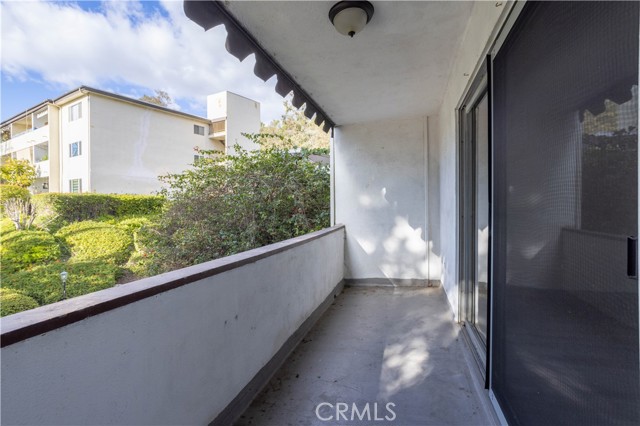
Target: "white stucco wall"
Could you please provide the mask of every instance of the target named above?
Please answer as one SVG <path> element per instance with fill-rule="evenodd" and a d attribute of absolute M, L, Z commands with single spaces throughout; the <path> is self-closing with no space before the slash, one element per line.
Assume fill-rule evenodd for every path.
<path fill-rule="evenodd" d="M 427 121 L 425 116 L 400 120 L 380 121 L 340 126 L 335 129 L 334 145 L 335 153 L 335 221 L 346 225 L 347 233 L 345 259 L 346 266 L 345 277 L 353 279 L 396 279 L 427 280 L 429 271 L 427 253 L 426 176 L 427 148 Z"/>
<path fill-rule="evenodd" d="M 195 147 L 212 150 L 217 146 L 208 138 L 209 130 L 208 121 L 173 114 L 92 94 L 90 98 L 91 118 L 91 192 L 106 193 L 151 193 L 160 189 L 161 184 L 157 177 L 169 173 L 178 173 L 191 167 L 194 161 Z M 195 124 L 205 127 L 205 136 L 193 133 Z"/>
<path fill-rule="evenodd" d="M 442 283 L 442 235 L 440 225 L 440 216 L 441 212 L 440 207 L 441 190 L 440 185 L 440 155 L 438 117 L 428 117 L 428 177 L 427 186 L 428 190 L 427 194 L 428 200 L 428 226 L 429 244 L 428 248 L 429 272 L 430 279 Z"/>
<path fill-rule="evenodd" d="M 344 229 L 337 231 L 249 264 L 164 292 L 2 348 L 2 424 L 206 424 L 213 420 L 271 358 L 308 317 L 331 293 L 343 277 Z M 162 281 L 162 275 L 0 319 L 4 331 L 7 319 L 27 318 L 30 314 L 103 301 L 127 291 L 134 293 Z M 273 247 L 291 244 L 284 242 L 177 271 L 169 274 L 192 274 L 233 262 L 244 256 L 263 253 Z"/>
<path fill-rule="evenodd" d="M 59 146 L 61 170 L 60 177 L 61 181 L 60 192 L 69 192 L 70 187 L 69 181 L 73 179 L 82 179 L 82 192 L 89 192 L 91 187 L 90 170 L 90 161 L 91 143 L 89 133 L 89 127 L 91 123 L 89 98 L 86 96 L 63 105 L 60 110 L 60 142 Z M 79 103 L 81 104 L 81 118 L 69 122 L 69 114 L 70 108 Z M 76 157 L 69 157 L 69 145 L 77 141 L 81 141 L 81 155 Z"/>
<path fill-rule="evenodd" d="M 212 119 L 210 120 L 226 119 L 227 115 L 227 100 L 229 92 L 226 91 L 213 94 L 207 96 L 207 118 Z"/>
<path fill-rule="evenodd" d="M 213 120 L 226 119 L 226 153 L 232 155 L 235 153 L 234 145 L 238 144 L 244 149 L 249 151 L 259 149 L 259 145 L 254 143 L 242 135 L 242 133 L 248 133 L 252 134 L 259 133 L 260 129 L 260 103 L 251 99 L 236 94 L 231 92 L 226 91 L 207 96 L 207 117 Z"/>
<path fill-rule="evenodd" d="M 457 108 L 466 91 L 475 72 L 479 67 L 499 29 L 499 24 L 504 18 L 506 2 L 481 2 L 475 3 L 450 76 L 444 98 L 437 116 L 428 117 L 433 136 L 430 140 L 430 152 L 437 163 L 438 170 L 431 170 L 429 174 L 435 181 L 430 187 L 430 197 L 438 197 L 437 221 L 432 222 L 432 233 L 439 233 L 439 238 L 434 234 L 435 248 L 434 255 L 439 256 L 441 281 L 454 313 L 458 314 L 458 241 L 457 218 L 458 213 L 457 198 L 457 166 L 458 160 L 457 137 Z"/>
<path fill-rule="evenodd" d="M 49 130 L 49 161 L 50 165 L 49 184 L 49 192 L 61 192 L 61 156 L 62 154 L 60 146 L 60 108 L 50 104 L 48 108 Z"/>

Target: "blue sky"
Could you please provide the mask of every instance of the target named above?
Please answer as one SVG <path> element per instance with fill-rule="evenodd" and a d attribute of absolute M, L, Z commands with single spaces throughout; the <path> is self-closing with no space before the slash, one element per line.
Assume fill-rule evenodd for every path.
<path fill-rule="evenodd" d="M 107 1 L 52 2 L 38 1 L 3 1 L 0 5 L 1 26 L 0 75 L 0 116 L 4 120 L 47 99 L 53 99 L 82 85 L 89 86 L 136 98 L 146 94 L 154 95 L 154 89 L 161 89 L 170 94 L 175 101 L 174 108 L 197 115 L 206 115 L 206 95 L 225 90 L 232 91 L 261 102 L 262 122 L 268 122 L 282 115 L 282 98 L 274 92 L 275 78 L 265 83 L 253 74 L 254 59 L 252 55 L 242 63 L 224 50 L 225 30 L 220 26 L 205 32 L 199 26 L 187 19 L 182 10 L 182 1 L 165 0 L 157 1 L 138 1 L 112 0 Z"/>

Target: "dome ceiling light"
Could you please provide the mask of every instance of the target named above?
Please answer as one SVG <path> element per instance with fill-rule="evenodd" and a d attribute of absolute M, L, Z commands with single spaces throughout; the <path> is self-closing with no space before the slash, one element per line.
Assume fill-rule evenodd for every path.
<path fill-rule="evenodd" d="M 357 33 L 361 31 L 371 19 L 374 13 L 374 6 L 368 1 L 340 1 L 333 6 L 329 12 L 329 19 L 339 33 L 352 37 Z"/>

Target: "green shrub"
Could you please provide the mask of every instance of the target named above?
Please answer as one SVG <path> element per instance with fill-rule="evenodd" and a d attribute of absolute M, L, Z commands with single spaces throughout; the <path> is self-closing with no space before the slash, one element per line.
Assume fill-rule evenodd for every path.
<path fill-rule="evenodd" d="M 0 237 L 1 237 L 9 233 L 16 231 L 16 229 L 14 223 L 8 218 L 4 218 L 0 220 Z"/>
<path fill-rule="evenodd" d="M 5 208 L 5 204 L 8 200 L 13 199 L 18 199 L 26 201 L 31 197 L 31 195 L 27 188 L 22 187 L 17 185 L 0 184 L 0 213 L 4 214 Z"/>
<path fill-rule="evenodd" d="M 56 263 L 35 267 L 29 270 L 3 276 L 3 287 L 19 291 L 33 298 L 41 305 L 57 302 L 62 299 L 62 286 L 60 274 L 64 269 L 68 272 L 67 287 L 67 298 L 74 297 L 111 287 L 116 283 L 120 270 L 117 266 L 103 262 L 79 262 L 77 263 Z"/>
<path fill-rule="evenodd" d="M 166 198 L 160 196 L 138 195 L 125 194 L 121 195 L 114 195 L 118 201 L 115 213 L 115 216 L 120 217 L 128 215 L 146 215 L 157 214 L 161 212 Z"/>
<path fill-rule="evenodd" d="M 2 184 L 0 186 L 0 203 L 4 204 L 5 201 L 9 199 L 16 198 L 24 200 L 28 200 L 31 195 L 27 188 L 24 188 L 16 185 Z"/>
<path fill-rule="evenodd" d="M 328 165 L 311 161 L 308 157 L 313 153 L 308 150 L 295 150 L 263 147 L 260 151 L 250 152 L 237 149 L 237 155 L 214 157 L 212 153 L 203 152 L 210 155 L 183 173 L 164 177 L 164 182 L 170 186 L 165 192 L 169 200 L 168 205 L 158 223 L 148 227 L 149 253 L 156 272 L 175 269 L 230 255 L 315 231 L 330 226 L 330 174 Z"/>
<path fill-rule="evenodd" d="M 38 307 L 39 305 L 35 299 L 20 292 L 8 288 L 0 288 L 0 316 L 5 316 L 13 314 Z"/>
<path fill-rule="evenodd" d="M 134 251 L 125 267 L 138 278 L 144 278 L 142 277 L 152 276 L 163 272 L 159 270 L 154 274 L 155 266 L 147 256 L 144 252 L 138 251 Z"/>
<path fill-rule="evenodd" d="M 148 216 L 132 216 L 121 220 L 116 220 L 114 224 L 130 232 L 134 233 L 144 226 L 150 224 L 154 221 Z"/>
<path fill-rule="evenodd" d="M 115 211 L 117 201 L 113 197 L 103 194 L 70 194 L 48 193 L 35 195 L 33 198 L 39 216 L 54 217 L 58 220 L 66 222 L 74 222 L 96 218 L 102 215 L 113 214 Z"/>
<path fill-rule="evenodd" d="M 104 222 L 86 221 L 73 223 L 62 228 L 54 235 L 64 241 L 66 246 L 69 248 L 71 255 L 70 261 L 76 262 L 87 261 L 103 261 L 118 264 L 122 264 L 126 262 L 129 257 L 133 244 L 133 240 L 131 234 L 125 230 L 113 225 Z"/>
<path fill-rule="evenodd" d="M 117 217 L 131 215 L 144 215 L 157 214 L 161 212 L 165 201 L 164 197 L 145 195 L 75 194 L 46 193 L 33 196 L 33 201 L 36 206 L 38 216 L 36 222 L 41 226 L 46 225 L 52 229 L 56 229 L 69 223 L 87 220 L 94 220 L 107 217 Z"/>
<path fill-rule="evenodd" d="M 61 253 L 59 245 L 53 237 L 49 233 L 42 231 L 16 231 L 1 235 L 0 240 L 2 244 L 0 249 L 3 273 L 10 273 L 27 268 L 33 265 L 53 261 L 59 259 Z"/>
<path fill-rule="evenodd" d="M 138 277 L 144 277 L 156 275 L 167 271 L 168 269 L 159 265 L 160 262 L 156 259 L 156 252 L 158 245 L 157 237 L 158 238 L 156 221 L 151 221 L 133 232 L 134 244 L 134 250 L 126 266 L 130 271 Z"/>

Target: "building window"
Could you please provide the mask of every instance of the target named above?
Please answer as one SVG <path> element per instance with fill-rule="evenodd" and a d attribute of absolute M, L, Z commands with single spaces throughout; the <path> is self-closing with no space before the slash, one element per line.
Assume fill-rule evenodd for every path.
<path fill-rule="evenodd" d="M 81 118 L 82 116 L 82 106 L 80 102 L 69 107 L 69 122 L 71 122 Z"/>
<path fill-rule="evenodd" d="M 76 141 L 78 142 L 74 142 L 69 145 L 69 156 L 72 157 L 80 156 L 82 154 L 81 147 L 81 141 Z"/>
<path fill-rule="evenodd" d="M 70 180 L 69 181 L 69 192 L 74 193 L 81 193 L 82 191 L 82 179 L 72 179 Z"/>
<path fill-rule="evenodd" d="M 203 126 L 198 125 L 194 125 L 194 134 L 200 135 L 204 135 L 205 133 L 205 127 Z"/>
<path fill-rule="evenodd" d="M 206 157 L 204 155 L 200 155 L 196 154 L 194 156 L 194 164 L 196 164 L 200 161 Z"/>

